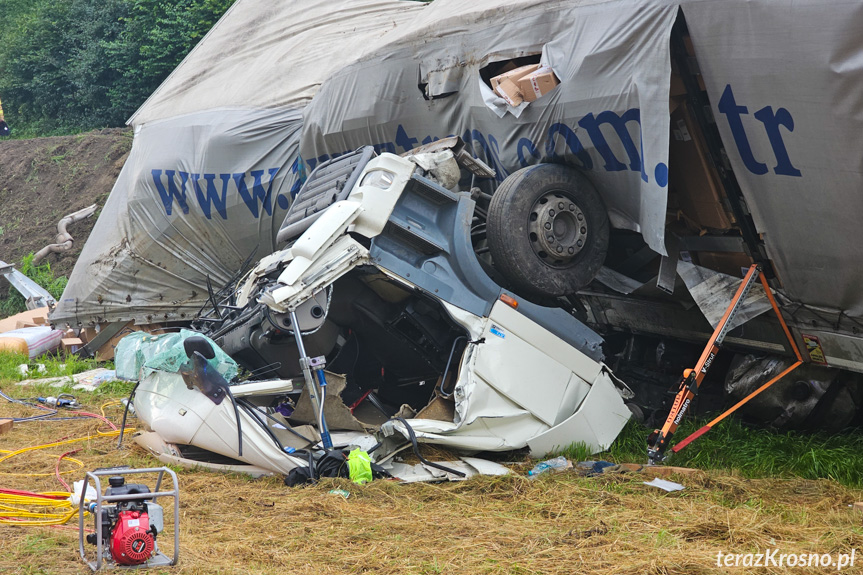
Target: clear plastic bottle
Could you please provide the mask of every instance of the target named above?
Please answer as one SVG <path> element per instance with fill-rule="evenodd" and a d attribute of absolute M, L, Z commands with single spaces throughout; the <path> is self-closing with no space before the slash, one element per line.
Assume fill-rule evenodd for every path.
<path fill-rule="evenodd" d="M 535 476 L 550 470 L 553 469 L 565 469 L 569 464 L 568 460 L 563 456 L 559 456 L 539 463 L 532 469 L 528 473 L 529 476 Z"/>

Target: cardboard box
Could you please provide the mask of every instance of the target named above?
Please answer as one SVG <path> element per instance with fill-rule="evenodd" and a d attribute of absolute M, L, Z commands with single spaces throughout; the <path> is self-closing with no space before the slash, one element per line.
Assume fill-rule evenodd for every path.
<path fill-rule="evenodd" d="M 535 71 L 539 68 L 539 64 L 532 64 L 530 65 L 522 66 L 491 78 L 491 86 L 494 91 L 503 97 L 503 96 L 498 89 L 499 85 L 505 80 L 510 80 L 513 82 L 517 82 L 520 78 L 529 74 Z"/>
<path fill-rule="evenodd" d="M 497 92 L 510 106 L 515 107 L 521 104 L 524 100 L 517 84 L 510 79 L 506 78 L 497 86 Z"/>
<path fill-rule="evenodd" d="M 18 320 L 16 324 L 16 328 L 14 329 L 21 329 L 31 327 L 39 327 L 39 325 L 31 321 L 22 320 Z"/>
<path fill-rule="evenodd" d="M 74 353 L 78 351 L 78 349 L 84 345 L 84 341 L 79 338 L 75 337 L 66 337 L 61 340 L 62 349 L 67 353 Z"/>
<path fill-rule="evenodd" d="M 0 419 L 0 435 L 4 434 L 12 429 L 14 425 L 13 419 Z"/>
<path fill-rule="evenodd" d="M 17 322 L 22 321 L 34 324 L 36 323 L 36 318 L 46 318 L 49 311 L 47 307 L 44 307 L 33 310 L 29 310 L 9 317 L 4 319 L 0 320 L 0 333 L 3 333 L 17 329 Z"/>
<path fill-rule="evenodd" d="M 560 83 L 558 79 L 550 67 L 542 67 L 518 80 L 518 86 L 524 100 L 528 102 L 532 102 L 546 94 L 554 88 Z"/>
<path fill-rule="evenodd" d="M 701 134 L 698 125 L 690 115 L 686 105 L 679 105 L 671 115 L 671 136 L 669 142 L 669 186 L 677 198 L 677 203 L 684 214 L 704 228 L 723 229 L 730 229 L 735 220 L 726 208 L 724 201 L 724 193 L 718 173 L 710 158 L 706 143 Z"/>

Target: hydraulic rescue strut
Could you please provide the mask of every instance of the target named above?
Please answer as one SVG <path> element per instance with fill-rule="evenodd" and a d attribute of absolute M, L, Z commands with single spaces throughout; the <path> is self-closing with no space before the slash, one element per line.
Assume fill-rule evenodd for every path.
<path fill-rule="evenodd" d="M 798 348 L 785 322 L 759 265 L 753 264 L 750 268 L 713 333 L 694 369 L 685 369 L 679 389 L 663 427 L 654 431 L 648 438 L 648 464 L 661 463 L 666 457 L 665 452 L 684 415 L 691 405 L 728 332 L 732 321 L 756 280 L 760 278 L 772 307 L 778 318 L 797 360 L 794 364 L 753 392 L 712 421 L 672 448 L 673 453 L 678 451 L 708 431 L 717 423 L 735 411 L 751 399 L 802 364 L 802 359 Z"/>

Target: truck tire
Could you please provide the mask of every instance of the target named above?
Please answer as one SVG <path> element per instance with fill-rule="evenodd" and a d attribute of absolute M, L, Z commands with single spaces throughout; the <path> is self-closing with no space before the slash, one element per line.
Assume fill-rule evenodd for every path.
<path fill-rule="evenodd" d="M 488 213 L 487 226 L 488 247 L 495 267 L 513 286 L 514 290 L 527 297 L 559 297 L 572 294 L 589 284 L 605 261 L 609 238 L 609 223 L 606 208 L 597 191 L 584 175 L 569 167 L 553 164 L 540 164 L 517 171 L 504 180 L 492 197 Z"/>

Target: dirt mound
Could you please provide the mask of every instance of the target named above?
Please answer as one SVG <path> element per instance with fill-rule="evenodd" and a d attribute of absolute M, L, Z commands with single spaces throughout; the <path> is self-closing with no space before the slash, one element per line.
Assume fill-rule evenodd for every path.
<path fill-rule="evenodd" d="M 19 265 L 24 256 L 54 242 L 58 222 L 63 216 L 96 203 L 101 210 L 126 159 L 132 144 L 132 130 L 115 128 L 99 130 L 72 136 L 0 141 L 0 260 Z M 56 275 L 69 275 L 98 217 L 98 211 L 94 216 L 69 226 L 68 230 L 75 240 L 73 249 L 65 253 L 51 254 L 47 257 Z"/>

